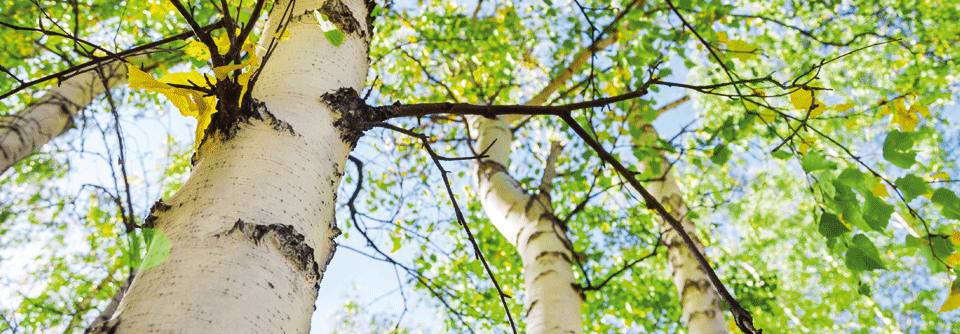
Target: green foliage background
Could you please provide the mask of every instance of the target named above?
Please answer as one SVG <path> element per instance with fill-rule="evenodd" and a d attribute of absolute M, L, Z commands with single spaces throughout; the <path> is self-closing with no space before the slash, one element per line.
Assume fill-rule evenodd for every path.
<path fill-rule="evenodd" d="M 765 333 L 875 333 L 894 327 L 909 333 L 958 332 L 958 311 L 939 312 L 958 276 L 960 201 L 957 197 L 957 108 L 960 5 L 949 1 L 561 1 L 399 2 L 379 5 L 369 78 L 370 104 L 454 102 L 481 104 L 523 104 L 567 68 L 577 52 L 614 33 L 617 42 L 597 52 L 548 102 L 566 104 L 626 93 L 649 81 L 659 80 L 645 98 L 577 113 L 575 119 L 593 129 L 592 135 L 643 179 L 654 179 L 664 171 L 649 169 L 665 150 L 713 265 Z M 48 146 L 0 177 L 0 245 L 8 258 L 37 245 L 43 246 L 24 277 L 0 276 L 0 280 L 18 288 L 7 292 L 0 332 L 13 331 L 11 323 L 29 331 L 79 330 L 96 316 L 142 253 L 141 232 L 124 233 L 121 185 L 111 179 L 77 190 L 73 181 L 84 138 L 100 134 L 109 151 L 112 119 L 104 102 L 87 109 L 75 132 Z M 575 269 L 583 287 L 611 279 L 601 289 L 586 292 L 582 310 L 588 332 L 649 331 L 681 332 L 678 296 L 670 280 L 655 218 L 617 175 L 556 118 L 528 117 L 516 125 L 510 174 L 532 192 L 536 191 L 551 139 L 560 139 L 566 147 L 557 164 L 553 201 L 583 259 Z M 416 139 L 383 130 L 370 130 L 354 155 L 364 162 L 362 185 L 356 170 L 349 170 L 340 191 L 343 206 L 357 186 L 360 215 L 351 217 L 344 206 L 338 216 L 347 238 L 365 238 L 386 257 L 399 247 L 413 248 L 417 256 L 404 263 L 405 285 L 419 293 L 422 303 L 444 311 L 448 332 L 504 330 L 505 311 L 463 231 L 457 226 L 439 175 Z M 39 21 L 114 52 L 184 31 L 182 21 L 161 1 L 88 1 L 60 2 L 8 1 L 0 7 L 3 23 L 30 27 Z M 105 54 L 77 40 L 6 28 L 0 44 L 1 91 Z M 450 162 L 455 189 L 498 281 L 513 297 L 509 312 L 523 322 L 521 264 L 515 251 L 486 219 L 476 198 L 470 162 Z M 168 138 L 157 168 L 141 168 L 133 211 L 142 218 L 155 198 L 169 196 L 189 172 L 189 138 Z M 432 135 L 432 147 L 450 156 L 473 156 L 462 118 L 441 116 L 419 119 L 396 119 L 391 123 Z M 154 95 L 118 88 L 111 93 L 128 108 L 121 111 L 124 118 L 159 117 L 170 104 Z M 0 115 L 12 116 L 55 82 L 46 82 L 4 100 Z M 157 54 L 167 64 L 152 73 L 164 74 L 174 65 L 203 68 L 203 62 L 189 61 L 180 42 Z M 688 94 L 694 122 L 681 128 L 679 112 L 657 114 L 656 110 Z M 651 142 L 640 142 L 641 128 L 650 122 L 682 129 Z M 217 11 L 206 2 L 196 2 L 196 15 L 211 24 Z M 353 303 L 344 314 L 361 314 Z M 112 169 L 115 159 L 109 154 L 103 159 Z M 370 326 L 384 327 L 374 316 Z"/>

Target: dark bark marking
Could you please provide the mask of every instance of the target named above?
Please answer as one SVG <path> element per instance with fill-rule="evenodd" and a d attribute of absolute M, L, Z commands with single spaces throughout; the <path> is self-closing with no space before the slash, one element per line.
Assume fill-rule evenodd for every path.
<path fill-rule="evenodd" d="M 560 226 L 560 227 L 565 235 L 568 231 L 568 225 L 562 221 L 558 218 L 556 216 L 553 212 L 549 211 L 545 211 L 538 219 L 543 220 L 545 219 L 553 223 L 553 225 Z M 551 208 L 548 205 L 547 208 Z"/>
<path fill-rule="evenodd" d="M 581 300 L 583 303 L 586 299 L 585 291 L 581 285 L 577 283 L 572 283 L 570 284 L 572 288 L 578 295 Z"/>
<path fill-rule="evenodd" d="M 712 309 L 706 309 L 708 310 L 696 311 L 691 313 L 688 320 L 687 321 L 688 323 L 693 320 L 699 316 L 702 316 L 707 318 L 708 319 L 714 319 L 717 315 L 717 314 L 716 310 Z"/>
<path fill-rule="evenodd" d="M 571 259 L 570 258 L 565 252 L 559 251 L 544 251 L 546 252 L 542 252 L 535 257 L 535 260 L 539 260 L 544 257 L 549 256 L 558 256 L 562 258 L 568 263 L 572 263 Z"/>
<path fill-rule="evenodd" d="M 493 160 L 484 159 L 479 162 L 479 168 L 481 171 L 488 179 L 493 177 L 496 173 L 503 173 L 507 174 L 507 168 L 503 165 Z"/>
<path fill-rule="evenodd" d="M 528 239 L 527 238 L 526 246 L 529 246 L 530 243 L 541 236 L 542 235 L 546 233 L 547 232 L 541 231 L 537 231 L 533 233 L 532 233 Z"/>
<path fill-rule="evenodd" d="M 217 237 L 228 235 L 235 232 L 239 232 L 244 237 L 252 241 L 255 245 L 259 245 L 265 237 L 272 237 L 276 241 L 283 256 L 302 273 L 319 288 L 319 281 L 320 275 L 318 263 L 314 260 L 314 249 L 305 243 L 304 244 L 305 236 L 294 230 L 293 226 L 282 224 L 275 224 L 263 225 L 246 223 L 239 219 L 232 228 L 224 233 L 215 235 Z"/>
<path fill-rule="evenodd" d="M 542 272 L 535 277 L 533 281 L 535 282 L 541 278 L 542 277 L 547 275 L 551 273 L 555 273 L 556 271 L 552 269 Z"/>
<path fill-rule="evenodd" d="M 84 331 L 84 334 L 115 334 L 117 331 L 121 322 L 120 318 L 116 318 L 110 321 L 97 324 L 95 324 Z"/>
<path fill-rule="evenodd" d="M 162 199 L 159 199 L 151 208 L 149 213 L 144 222 L 143 227 L 148 228 L 154 228 L 159 217 L 159 214 L 168 211 L 172 207 L 169 205 L 164 203 Z"/>
<path fill-rule="evenodd" d="M 340 134 L 341 140 L 349 145 L 351 149 L 355 149 L 358 139 L 362 137 L 365 131 L 371 128 L 373 123 L 379 122 L 387 119 L 386 113 L 380 109 L 370 107 L 362 100 L 354 88 L 339 88 L 336 92 L 330 93 L 326 93 L 321 96 L 321 103 L 325 104 L 335 113 L 340 117 L 333 124 Z"/>
<path fill-rule="evenodd" d="M 331 0 L 324 3 L 319 10 L 321 14 L 323 14 L 342 32 L 346 35 L 347 34 L 356 33 L 361 39 L 366 36 L 366 32 L 362 29 L 360 24 L 355 18 L 351 10 L 341 0 Z M 368 17 L 367 21 L 369 31 L 372 32 L 372 21 Z M 370 6 L 372 1 L 368 1 L 366 4 L 369 13 Z"/>
<path fill-rule="evenodd" d="M 248 91 L 239 108 L 236 107 L 236 99 L 222 99 L 217 102 L 217 111 L 211 117 L 211 122 L 205 130 L 199 146 L 197 147 L 202 147 L 212 136 L 224 142 L 233 138 L 240 127 L 240 123 L 253 124 L 249 119 L 254 119 L 266 122 L 274 127 L 273 129 L 280 132 L 287 131 L 292 135 L 297 136 L 291 124 L 284 121 L 280 120 L 268 109 L 264 103 L 250 97 L 250 91 Z M 191 166 L 195 166 L 197 161 L 197 151 L 191 157 Z M 217 83 L 226 85 L 230 83 L 225 81 Z M 234 102 L 227 102 L 230 100 Z"/>
<path fill-rule="evenodd" d="M 529 314 L 533 309 L 538 302 L 540 300 L 533 300 L 528 308 L 526 309 L 525 314 L 524 316 L 528 318 Z"/>
<path fill-rule="evenodd" d="M 696 289 L 702 293 L 706 293 L 712 288 L 712 284 L 710 284 L 709 280 L 703 279 L 697 280 L 687 279 L 684 283 L 684 285 L 681 291 L 681 300 L 685 299 L 690 289 Z"/>
<path fill-rule="evenodd" d="M 255 119 L 266 123 L 273 126 L 273 129 L 279 132 L 288 131 L 291 135 L 296 136 L 296 133 L 290 124 L 277 118 L 267 107 L 264 103 L 250 97 L 249 90 L 247 94 L 239 108 L 236 105 L 236 99 L 219 99 L 216 107 L 217 111 L 211 117 L 211 122 L 205 130 L 204 135 L 201 141 L 200 147 L 209 140 L 212 136 L 224 142 L 233 138 L 239 129 L 241 123 L 252 124 L 251 119 Z M 195 164 L 196 152 L 194 156 L 191 160 L 191 164 Z M 229 82 L 221 81 L 218 85 Z"/>

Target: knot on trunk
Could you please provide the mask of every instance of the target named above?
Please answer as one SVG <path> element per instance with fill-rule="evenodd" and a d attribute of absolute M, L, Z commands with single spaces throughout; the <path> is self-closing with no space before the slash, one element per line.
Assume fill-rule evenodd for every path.
<path fill-rule="evenodd" d="M 333 124 L 340 134 L 342 140 L 349 145 L 352 149 L 356 147 L 356 143 L 366 130 L 372 128 L 375 123 L 388 119 L 386 113 L 379 109 L 371 107 L 364 102 L 353 88 L 345 87 L 338 90 L 332 93 L 326 93 L 321 96 L 321 102 L 330 108 L 332 112 L 336 113 L 339 117 Z"/>

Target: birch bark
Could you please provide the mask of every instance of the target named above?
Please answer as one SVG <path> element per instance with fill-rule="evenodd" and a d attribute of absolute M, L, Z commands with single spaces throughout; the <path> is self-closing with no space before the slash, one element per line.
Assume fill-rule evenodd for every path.
<path fill-rule="evenodd" d="M 677 231 L 672 228 L 669 223 L 658 216 L 663 239 L 667 249 L 667 255 L 673 281 L 678 291 L 685 325 L 689 334 L 716 334 L 729 333 L 725 322 L 725 318 L 720 298 L 706 274 L 696 261 L 689 249 L 687 249 Z M 681 190 L 665 155 L 661 153 L 659 161 L 661 170 L 665 172 L 662 180 L 651 182 L 647 188 L 668 210 L 672 214 L 679 219 L 684 229 L 696 243 L 701 253 L 704 252 L 702 244 L 695 234 L 696 227 L 686 216 L 689 209 L 683 199 Z M 646 123 L 643 128 L 643 143 L 655 143 L 659 137 L 654 127 Z"/>
<path fill-rule="evenodd" d="M 553 213 L 548 190 L 538 195 L 528 195 L 508 173 L 510 146 L 513 136 L 504 119 L 489 119 L 482 117 L 468 117 L 471 129 L 476 136 L 475 147 L 477 151 L 487 150 L 488 158 L 480 160 L 477 169 L 477 179 L 479 195 L 485 213 L 501 234 L 516 248 L 522 259 L 524 269 L 526 332 L 531 334 L 550 333 L 583 333 L 583 328 L 580 309 L 583 301 L 579 291 L 574 288 L 576 283 L 572 268 L 573 251 L 565 229 Z M 545 177 L 543 183 L 549 182 L 549 178 Z"/>
<path fill-rule="evenodd" d="M 32 103 L 16 114 L 8 117 L 0 123 L 0 174 L 15 165 L 54 138 L 64 133 L 74 125 L 73 120 L 81 109 L 89 105 L 96 97 L 105 92 L 103 79 L 106 79 L 107 86 L 112 88 L 126 81 L 127 69 L 121 61 L 113 61 L 101 67 L 99 73 L 92 69 L 67 79 L 49 90 L 38 100 Z M 158 65 L 148 57 L 136 57 L 132 60 L 141 64 L 148 70 Z"/>
<path fill-rule="evenodd" d="M 334 238 L 340 233 L 334 221 L 335 198 L 347 155 L 356 143 L 341 136 L 342 129 L 333 124 L 340 116 L 320 100 L 323 95 L 348 86 L 360 91 L 367 75 L 369 38 L 368 5 L 362 0 L 297 0 L 292 10 L 293 18 L 287 29 L 291 36 L 282 42 L 267 62 L 252 94 L 255 100 L 254 117 L 237 123 L 233 137 L 209 135 L 199 149 L 191 176 L 176 194 L 155 204 L 145 223 L 170 239 L 169 255 L 158 266 L 141 269 L 110 320 L 91 330 L 98 333 L 308 333 L 321 277 L 335 250 Z M 347 36 L 340 48 L 328 43 L 313 11 L 319 11 L 333 21 L 352 25 L 356 30 L 341 29 Z M 273 10 L 266 31 L 274 31 L 289 1 L 280 1 Z"/>

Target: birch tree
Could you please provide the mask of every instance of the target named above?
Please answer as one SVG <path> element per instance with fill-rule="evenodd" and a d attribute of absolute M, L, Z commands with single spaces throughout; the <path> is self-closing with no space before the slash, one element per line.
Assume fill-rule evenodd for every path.
<path fill-rule="evenodd" d="M 106 251 L 102 277 L 84 277 L 76 294 L 59 291 L 73 283 L 56 283 L 5 315 L 2 330 L 88 327 L 89 332 L 307 332 L 321 280 L 340 234 L 334 209 L 340 202 L 343 221 L 368 241 L 373 257 L 393 263 L 410 276 L 406 283 L 449 314 L 448 330 L 458 332 L 475 330 L 604 332 L 634 328 L 675 330 L 678 321 L 690 332 L 760 331 L 756 328 L 851 331 L 898 319 L 888 306 L 866 300 L 886 272 L 912 271 L 923 257 L 932 281 L 948 284 L 957 258 L 952 246 L 959 201 L 950 185 L 952 172 L 945 102 L 953 93 L 931 89 L 938 84 L 956 85 L 948 65 L 955 50 L 904 5 L 858 4 L 851 20 L 863 33 L 850 37 L 834 27 L 811 30 L 831 7 L 709 2 L 483 3 L 470 7 L 433 2 L 417 9 L 358 1 L 295 1 L 183 2 L 17 3 L 5 7 L 16 21 L 2 21 L 10 31 L 47 37 L 12 39 L 4 44 L 13 65 L 3 64 L 7 119 L 1 137 L 6 186 L 23 184 L 44 189 L 64 167 L 55 159 L 23 156 L 69 128 L 71 118 L 105 91 L 102 106 L 112 114 L 121 154 L 109 158 L 119 182 L 92 197 L 87 216 L 105 238 L 127 238 L 126 245 L 92 246 Z M 115 93 L 124 71 L 129 87 L 148 97 L 162 95 L 170 109 L 198 121 L 193 146 L 177 166 L 190 176 L 147 208 L 134 205 L 120 125 L 120 107 L 131 98 Z M 694 94 L 700 123 L 674 138 L 663 138 L 649 125 L 667 110 L 658 89 Z M 58 220 L 29 213 L 53 211 L 68 205 L 20 190 L 5 201 L 1 223 Z M 79 28 L 97 12 L 116 18 L 115 30 L 149 35 L 106 48 L 103 36 Z M 842 297 L 822 299 L 829 309 L 855 304 L 857 321 L 850 324 L 812 308 L 771 306 L 805 300 L 801 292 Z M 407 177 L 422 181 L 443 212 L 426 220 L 422 203 L 402 191 Z M 395 147 L 398 170 L 384 170 L 383 158 L 347 159 L 358 144 Z M 896 22 L 916 22 L 913 30 L 880 31 L 858 19 L 882 9 Z M 768 197 L 794 204 L 771 219 L 769 199 L 757 198 L 768 180 L 791 192 Z M 816 272 L 829 291 L 799 274 L 819 264 L 804 254 L 816 254 L 830 269 Z M 390 257 L 394 250 L 419 243 L 419 256 L 409 263 Z M 790 244 L 802 240 L 817 244 L 791 255 L 769 240 Z M 939 311 L 956 309 L 960 294 L 951 291 Z M 689 80 L 673 75 L 672 61 L 692 70 Z M 875 159 L 864 159 L 857 145 L 878 147 Z M 386 251 L 374 230 L 385 229 L 393 251 Z M 833 68 L 849 60 L 871 65 L 854 70 Z M 464 188 L 470 178 L 447 171 L 476 173 L 477 189 Z M 929 328 L 950 329 L 925 310 Z M 352 196 L 336 196 L 344 173 Z M 868 84 L 883 75 L 896 78 L 896 84 Z M 755 171 L 756 160 L 784 175 Z M 143 51 L 175 54 L 173 58 L 142 57 Z M 902 39 L 934 43 L 932 52 Z M 783 23 L 790 14 L 805 20 L 798 26 Z M 36 61 L 21 50 L 45 49 Z M 44 92 L 47 78 L 63 83 Z M 787 271 L 776 256 L 794 260 Z M 53 277 L 72 271 L 57 264 Z M 905 243 L 888 235 L 907 231 Z M 777 284 L 800 286 L 790 291 L 777 290 Z M 792 39 L 772 39 L 785 29 Z M 47 303 L 62 295 L 70 304 Z M 952 8 L 936 15 L 956 17 Z M 189 68 L 171 70 L 171 61 Z"/>

